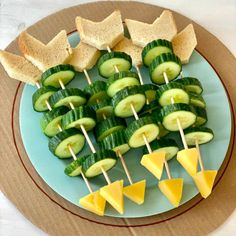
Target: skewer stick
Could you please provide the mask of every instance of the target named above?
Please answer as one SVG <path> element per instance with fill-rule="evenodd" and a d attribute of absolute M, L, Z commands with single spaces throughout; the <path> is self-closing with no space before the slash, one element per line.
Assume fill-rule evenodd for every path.
<path fill-rule="evenodd" d="M 85 68 L 83 71 L 85 75 L 87 81 L 90 86 L 92 83 L 92 82 L 89 75 L 88 74 L 87 70 Z"/>
<path fill-rule="evenodd" d="M 138 65 L 135 65 L 135 67 L 137 71 L 138 77 L 139 75 L 140 84 L 143 85 L 144 84 L 143 79 L 141 74 L 140 69 Z"/>
<path fill-rule="evenodd" d="M 130 174 L 124 159 L 120 151 L 118 149 L 117 154 L 118 155 L 120 159 L 125 172 L 127 177 L 130 184 L 130 185 L 133 184 L 133 181 Z"/>
<path fill-rule="evenodd" d="M 184 149 L 188 149 L 187 143 L 184 135 L 183 128 L 182 128 L 180 120 L 177 118 L 176 120 L 180 134 L 182 140 L 183 146 L 184 144 Z M 166 84 L 170 83 L 169 82 L 166 72 L 163 72 L 163 76 Z M 175 104 L 174 98 L 172 96 L 171 98 L 171 103 L 174 104 Z"/>
<path fill-rule="evenodd" d="M 85 177 L 83 172 L 81 170 L 81 174 L 84 181 L 86 185 L 89 190 L 90 193 L 94 192 L 93 191 L 86 177 Z M 74 160 L 77 160 L 77 158 L 73 150 L 69 144 L 68 147 L 68 148 Z"/>
<path fill-rule="evenodd" d="M 100 167 L 105 178 L 108 184 L 111 184 L 111 181 L 107 173 L 103 167 L 102 165 L 101 167 Z"/>
<path fill-rule="evenodd" d="M 201 155 L 200 149 L 198 141 L 198 139 L 196 139 L 195 142 L 196 148 L 198 152 L 198 157 L 201 170 L 204 171 L 204 168 Z"/>

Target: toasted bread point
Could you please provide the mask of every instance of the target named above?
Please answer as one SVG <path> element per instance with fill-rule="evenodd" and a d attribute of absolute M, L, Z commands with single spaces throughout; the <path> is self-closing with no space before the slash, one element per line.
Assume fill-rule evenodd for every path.
<path fill-rule="evenodd" d="M 121 15 L 120 11 L 116 10 L 101 22 L 94 22 L 83 18 L 79 16 L 78 17 L 77 16 L 75 21 L 77 29 L 80 35 L 81 41 L 95 47 L 100 50 L 106 49 L 108 45 L 111 49 L 112 48 L 124 37 L 124 30 L 122 22 Z"/>
<path fill-rule="evenodd" d="M 191 24 L 190 24 L 186 27 L 179 33 L 174 37 L 172 41 L 173 49 L 174 53 L 178 56 L 183 64 L 184 64 L 188 63 L 193 51 L 197 44 L 197 41 L 193 25 Z"/>
<path fill-rule="evenodd" d="M 142 22 L 129 19 L 126 19 L 125 22 L 129 31 L 132 41 L 135 45 L 142 47 L 146 46 L 146 44 L 156 39 L 165 39 L 171 41 L 173 38 L 177 33 L 177 29 L 172 13 L 168 10 L 164 10 L 160 16 L 151 24 L 149 24 Z"/>
<path fill-rule="evenodd" d="M 141 59 L 142 48 L 133 44 L 131 40 L 125 37 L 125 38 L 120 41 L 113 49 L 115 51 L 119 51 L 124 52 L 131 56 L 133 64 L 137 66 L 138 66 L 142 65 L 142 57 Z"/>
<path fill-rule="evenodd" d="M 24 57 L 17 55 L 1 50 L 0 51 L 0 61 L 8 75 L 10 77 L 17 80 L 33 85 L 39 80 L 42 72 L 36 67 L 24 58 Z"/>
<path fill-rule="evenodd" d="M 72 50 L 68 41 L 66 31 L 62 30 L 46 45 L 26 32 L 22 32 L 19 37 L 18 43 L 21 51 L 27 59 L 31 62 L 41 70 L 44 71 L 53 66 L 64 63 L 70 59 L 72 52 Z"/>
<path fill-rule="evenodd" d="M 80 42 L 77 46 L 77 47 L 72 49 L 73 51 L 72 57 L 68 62 L 68 64 L 70 64 L 74 66 L 76 70 L 81 72 L 84 70 L 88 70 L 92 68 L 96 63 L 98 59 L 100 56 L 100 51 L 96 48 L 82 42 Z"/>

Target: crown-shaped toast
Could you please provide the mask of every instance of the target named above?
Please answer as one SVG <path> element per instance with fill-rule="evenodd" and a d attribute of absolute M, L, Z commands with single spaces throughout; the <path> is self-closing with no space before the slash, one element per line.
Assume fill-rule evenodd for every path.
<path fill-rule="evenodd" d="M 181 62 L 181 63 L 185 64 L 189 62 L 190 56 L 191 56 L 193 51 L 197 44 L 197 41 L 193 25 L 191 24 L 190 24 L 186 27 L 174 37 L 172 41 L 173 49 L 174 53 L 180 58 Z"/>
<path fill-rule="evenodd" d="M 3 66 L 9 77 L 13 78 L 14 79 L 22 81 L 22 82 L 34 85 L 40 78 L 42 72 L 36 67 L 23 57 L 15 54 L 10 53 L 6 51 L 0 50 L 0 62 Z"/>
<path fill-rule="evenodd" d="M 31 62 L 41 70 L 44 71 L 56 65 L 64 63 L 70 59 L 72 52 L 72 50 L 68 41 L 66 31 L 62 30 L 49 42 L 46 45 L 37 39 L 35 38 L 25 31 L 20 34 L 18 42 L 21 51 L 27 59 Z"/>
<path fill-rule="evenodd" d="M 98 59 L 100 56 L 100 51 L 96 48 L 84 43 L 80 41 L 80 42 L 77 46 L 77 47 L 72 49 L 73 52 L 72 57 L 68 62 L 69 64 L 73 65 L 75 69 L 81 72 L 84 70 L 88 70 L 92 68 L 96 63 Z"/>
<path fill-rule="evenodd" d="M 120 11 L 116 10 L 101 22 L 94 22 L 90 20 L 82 18 L 83 17 L 78 16 L 75 21 L 77 29 L 80 35 L 81 41 L 95 47 L 100 50 L 106 49 L 108 45 L 111 49 L 112 48 L 124 37 L 124 30 Z"/>
<path fill-rule="evenodd" d="M 160 17 L 155 20 L 152 24 L 149 24 L 142 22 L 134 20 L 128 19 L 125 20 L 129 33 L 133 43 L 138 46 L 143 47 L 148 43 L 156 39 L 165 39 L 171 41 L 173 38 L 177 33 L 177 28 L 172 13 L 168 10 L 164 10 L 160 16 Z"/>
<path fill-rule="evenodd" d="M 133 64 L 137 66 L 138 66 L 142 65 L 142 57 L 141 59 L 142 48 L 133 44 L 131 40 L 125 37 L 125 38 L 120 41 L 113 49 L 115 51 L 119 51 L 124 52 L 131 56 Z"/>

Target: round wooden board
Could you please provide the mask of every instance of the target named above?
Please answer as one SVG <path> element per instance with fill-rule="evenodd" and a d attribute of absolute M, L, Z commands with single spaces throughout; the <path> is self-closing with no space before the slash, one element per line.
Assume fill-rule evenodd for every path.
<path fill-rule="evenodd" d="M 9 78 L 0 66 L 1 82 L 0 91 L 2 96 L 0 101 L 1 109 L 0 137 L 1 147 L 1 169 L 0 176 L 1 190 L 32 223 L 51 235 L 113 235 L 142 235 L 148 231 L 148 235 L 186 235 L 207 234 L 215 229 L 225 221 L 236 207 L 236 188 L 235 184 L 236 166 L 236 159 L 231 157 L 236 156 L 235 133 L 236 89 L 236 61 L 234 57 L 223 44 L 207 31 L 193 22 L 198 40 L 197 50 L 209 61 L 220 77 L 229 95 L 231 105 L 233 122 L 232 127 L 231 141 L 225 161 L 217 177 L 216 185 L 211 196 L 203 202 L 199 195 L 191 201 L 175 210 L 151 217 L 135 219 L 121 219 L 105 217 L 98 217 L 85 211 L 66 201 L 49 188 L 38 175 L 31 164 L 25 152 L 20 135 L 18 114 L 20 97 L 23 84 Z M 163 11 L 161 7 L 135 2 L 99 2 L 76 6 L 61 11 L 45 18 L 29 28 L 28 31 L 45 43 L 60 30 L 65 29 L 70 32 L 75 30 L 74 20 L 77 15 L 97 21 L 101 20 L 117 8 L 121 10 L 123 19 L 129 18 L 151 23 Z M 179 30 L 183 29 L 191 20 L 177 13 L 173 13 Z M 14 53 L 19 53 L 16 39 L 5 49 Z M 37 145 L 37 139 L 34 144 Z"/>

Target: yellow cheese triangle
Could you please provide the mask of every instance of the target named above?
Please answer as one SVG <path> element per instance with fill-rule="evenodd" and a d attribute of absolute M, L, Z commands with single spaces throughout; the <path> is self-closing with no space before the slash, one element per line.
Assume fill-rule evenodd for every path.
<path fill-rule="evenodd" d="M 158 185 L 162 193 L 167 197 L 171 204 L 175 206 L 176 207 L 178 207 L 182 197 L 183 183 L 183 179 L 181 178 L 177 178 L 179 179 L 168 179 L 160 181 Z"/>
<path fill-rule="evenodd" d="M 123 194 L 128 198 L 136 203 L 140 205 L 144 202 L 145 194 L 146 180 L 141 180 L 143 181 L 140 181 L 131 185 L 127 186 L 123 188 Z"/>
<path fill-rule="evenodd" d="M 104 198 L 100 195 L 98 191 L 89 194 L 80 199 L 79 202 L 80 205 L 87 210 L 101 216 L 105 215 L 104 214 L 105 206 L 106 202 Z"/>
<path fill-rule="evenodd" d="M 197 172 L 198 162 L 198 152 L 196 148 L 192 148 L 190 149 L 182 150 L 177 153 L 177 159 L 179 163 L 180 163 L 190 176 L 194 176 Z"/>
<path fill-rule="evenodd" d="M 101 196 L 106 199 L 106 201 L 110 203 L 120 214 L 123 214 L 124 212 L 123 194 L 123 180 L 119 181 L 116 181 L 112 183 L 101 188 L 100 191 Z"/>
<path fill-rule="evenodd" d="M 204 170 L 206 171 L 201 171 L 199 172 L 194 176 L 193 177 L 195 183 L 199 191 L 203 198 L 207 198 L 211 193 L 213 186 L 215 178 L 217 174 L 217 171 L 215 170 Z"/>
<path fill-rule="evenodd" d="M 162 151 L 164 152 L 153 153 L 144 155 L 141 160 L 141 164 L 151 172 L 156 178 L 160 179 L 163 171 L 164 164 L 166 152 Z"/>

